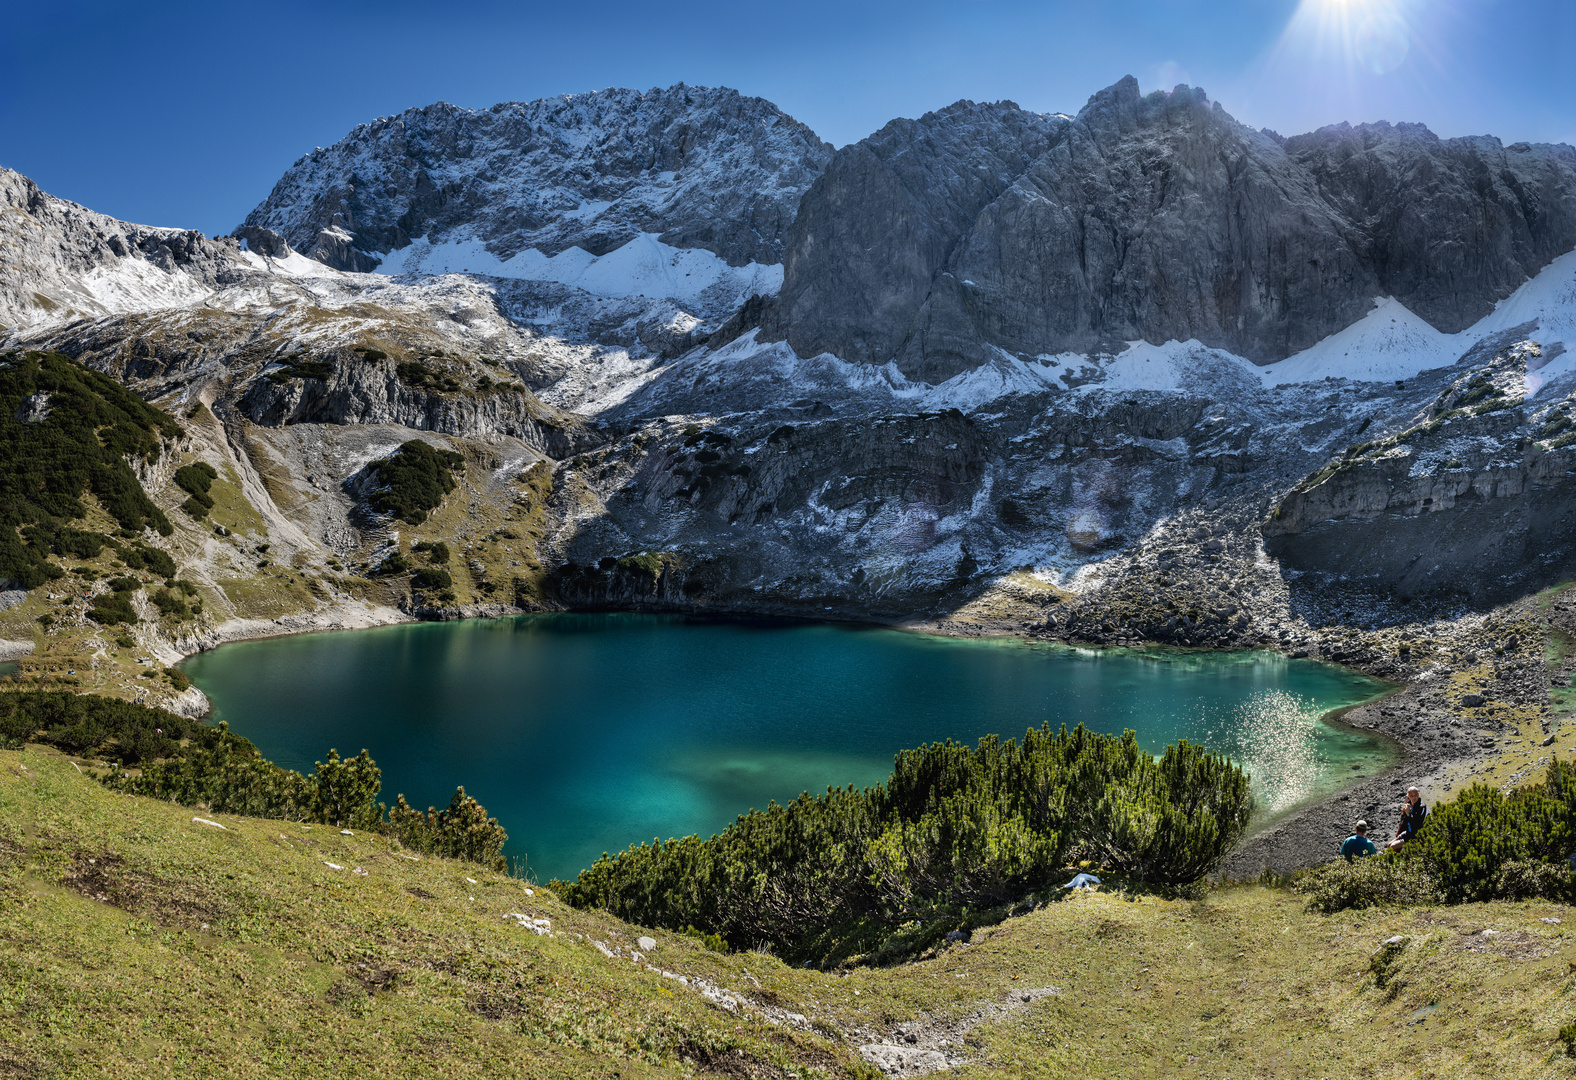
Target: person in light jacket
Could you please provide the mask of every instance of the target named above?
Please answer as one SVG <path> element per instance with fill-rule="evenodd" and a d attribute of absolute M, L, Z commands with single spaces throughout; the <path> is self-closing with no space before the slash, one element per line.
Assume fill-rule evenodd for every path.
<path fill-rule="evenodd" d="M 1420 790 L 1415 787 L 1410 787 L 1407 792 L 1406 800 L 1402 808 L 1402 816 L 1395 837 L 1388 845 L 1388 849 L 1393 852 L 1398 851 L 1414 837 L 1423 824 L 1427 814 L 1427 810 L 1421 799 Z"/>

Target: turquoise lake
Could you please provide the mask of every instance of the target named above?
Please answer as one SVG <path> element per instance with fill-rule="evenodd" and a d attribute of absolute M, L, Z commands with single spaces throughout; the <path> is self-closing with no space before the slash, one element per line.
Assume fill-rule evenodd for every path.
<path fill-rule="evenodd" d="M 1017 640 L 957 640 L 849 625 L 709 620 L 634 614 L 553 614 L 315 634 L 233 644 L 190 658 L 182 667 L 215 704 L 215 715 L 281 765 L 308 773 L 332 746 L 348 757 L 366 747 L 383 769 L 383 800 L 403 792 L 414 806 L 444 805 L 460 783 L 509 830 L 508 855 L 522 857 L 538 880 L 572 876 L 602 853 L 660 836 L 710 835 L 744 811 L 832 785 L 867 785 L 885 780 L 895 751 L 935 740 L 1019 737 L 1028 727 L 1084 724 L 1107 733 L 1132 728 L 1152 753 L 1183 737 L 1228 754 L 1251 771 L 1262 816 L 1274 815 L 1383 768 L 1394 759 L 1392 744 L 1321 718 L 1383 691 L 1385 684 L 1339 668 L 1264 652 L 1098 651 Z"/>

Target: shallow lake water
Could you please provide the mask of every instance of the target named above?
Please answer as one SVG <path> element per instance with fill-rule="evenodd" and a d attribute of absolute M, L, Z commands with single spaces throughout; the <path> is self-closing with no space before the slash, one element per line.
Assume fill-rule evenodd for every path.
<path fill-rule="evenodd" d="M 841 624 L 706 620 L 634 614 L 554 614 L 325 633 L 233 644 L 190 658 L 183 666 L 224 720 L 281 765 L 307 772 L 333 747 L 348 756 L 366 747 L 382 768 L 385 802 L 402 791 L 413 806 L 444 805 L 460 783 L 503 823 L 511 837 L 505 853 L 524 857 L 537 879 L 571 876 L 603 853 L 656 837 L 714 833 L 746 810 L 831 786 L 884 781 L 897 751 L 932 741 L 1019 737 L 1029 727 L 1083 724 L 1106 733 L 1131 728 L 1152 753 L 1183 737 L 1228 754 L 1250 771 L 1262 815 L 1274 815 L 1385 767 L 1394 759 L 1393 744 L 1321 718 L 1384 691 L 1384 684 L 1343 669 L 1265 652 L 1089 650 L 1013 639 L 959 640 Z"/>

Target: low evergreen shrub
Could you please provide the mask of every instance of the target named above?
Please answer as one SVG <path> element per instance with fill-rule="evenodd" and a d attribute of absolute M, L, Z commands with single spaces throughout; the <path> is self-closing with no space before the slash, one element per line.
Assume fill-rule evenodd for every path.
<path fill-rule="evenodd" d="M 388 832 L 415 849 L 504 869 L 501 848 L 508 838 L 500 825 L 461 787 L 444 811 L 414 812 L 400 794 L 392 812 L 376 801 L 381 788 L 381 771 L 365 749 L 355 758 L 342 759 L 334 749 L 309 777 L 276 765 L 264 758 L 251 742 L 229 732 L 225 722 L 211 727 L 166 711 L 100 696 L 58 691 L 0 691 L 0 745 L 15 746 L 30 741 L 46 743 L 76 755 L 92 754 L 142 769 L 136 776 L 117 768 L 98 778 L 115 790 L 193 805 L 201 803 L 214 812 L 328 824 L 335 827 Z M 190 685 L 183 671 L 144 671 L 151 678 L 164 677 L 180 690 Z"/>
<path fill-rule="evenodd" d="M 1441 898 L 1438 884 L 1419 862 L 1385 854 L 1348 861 L 1341 859 L 1298 875 L 1292 884 L 1293 891 L 1307 897 L 1307 906 L 1312 910 L 1328 914 L 1344 910 L 1383 906 L 1403 906 L 1438 902 Z"/>
<path fill-rule="evenodd" d="M 150 594 L 149 599 L 159 610 L 162 616 L 172 616 L 183 621 L 189 614 L 186 604 L 182 599 L 167 589 L 162 589 Z"/>
<path fill-rule="evenodd" d="M 448 571 L 431 567 L 426 567 L 417 570 L 412 576 L 411 583 L 414 588 L 428 590 L 438 590 L 451 588 L 454 580 Z"/>
<path fill-rule="evenodd" d="M 1432 811 L 1415 838 L 1397 854 L 1336 862 L 1299 876 L 1292 888 L 1308 896 L 1311 909 L 1327 912 L 1385 904 L 1450 903 L 1541 898 L 1567 903 L 1576 902 L 1576 877 L 1569 860 L 1576 851 L 1576 769 L 1557 760 L 1550 764 L 1544 782 L 1507 793 L 1477 783 Z"/>
<path fill-rule="evenodd" d="M 389 514 L 412 525 L 418 525 L 426 520 L 428 513 L 440 505 L 444 496 L 456 486 L 452 471 L 464 468 L 463 456 L 455 452 L 436 449 L 422 440 L 412 440 L 405 443 L 390 457 L 379 463 L 377 470 L 381 486 L 371 497 L 371 505 L 377 512 Z"/>
<path fill-rule="evenodd" d="M 556 893 L 577 907 L 601 907 L 629 921 L 681 931 L 692 925 L 741 949 L 767 943 L 782 957 L 819 960 L 871 951 L 908 922 L 927 924 L 1009 902 L 1046 886 L 1071 859 L 1093 859 L 1136 880 L 1167 887 L 1194 881 L 1214 867 L 1243 833 L 1252 807 L 1247 775 L 1224 758 L 1182 741 L 1155 759 L 1140 749 L 1131 731 L 1117 738 L 1079 729 L 1031 729 L 1020 743 L 987 738 L 973 748 L 947 741 L 898 754 L 888 783 L 863 790 L 833 789 L 746 814 L 708 841 L 695 836 L 634 846 L 612 857 L 605 855 L 572 882 L 554 882 Z"/>
<path fill-rule="evenodd" d="M 178 487 L 188 492 L 188 498 L 182 505 L 182 509 L 195 519 L 202 519 L 213 507 L 214 501 L 209 493 L 213 482 L 219 477 L 215 467 L 200 461 L 182 467 L 175 472 L 173 480 Z"/>
<path fill-rule="evenodd" d="M 130 602 L 130 592 L 117 591 L 97 595 L 93 598 L 86 614 L 89 619 L 102 625 L 135 624 L 140 620 Z"/>
<path fill-rule="evenodd" d="M 426 541 L 419 541 L 412 545 L 412 551 L 425 553 L 430 563 L 437 565 L 447 564 L 451 558 L 451 551 L 445 542 L 441 541 L 430 542 Z"/>
<path fill-rule="evenodd" d="M 121 548 L 120 557 L 126 568 L 147 570 L 161 577 L 168 578 L 174 576 L 177 570 L 174 560 L 166 551 L 139 543 Z"/>
<path fill-rule="evenodd" d="M 176 753 L 178 741 L 196 729 L 193 722 L 162 710 L 95 695 L 81 695 L 66 691 L 0 691 L 0 735 L 13 739 L 45 743 L 74 754 L 95 753 L 131 764 Z"/>
<path fill-rule="evenodd" d="M 1550 764 L 1544 783 L 1506 793 L 1476 783 L 1453 800 L 1434 809 L 1416 839 L 1403 850 L 1438 880 L 1443 898 L 1450 903 L 1500 898 L 1509 889 L 1523 894 L 1528 888 L 1566 888 L 1559 876 L 1513 868 L 1511 864 L 1548 863 L 1569 877 L 1568 857 L 1576 847 L 1576 770 L 1557 760 Z"/>
<path fill-rule="evenodd" d="M 395 552 L 384 559 L 372 572 L 376 575 L 392 575 L 407 572 L 412 569 L 412 564 L 407 556 L 399 552 Z"/>

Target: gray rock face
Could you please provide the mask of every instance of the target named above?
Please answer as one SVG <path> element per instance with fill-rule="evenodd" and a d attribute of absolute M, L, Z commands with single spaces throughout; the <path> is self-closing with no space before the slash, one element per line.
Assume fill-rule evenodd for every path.
<path fill-rule="evenodd" d="M 597 441 L 577 419 L 544 406 L 529 392 L 518 390 L 438 392 L 408 385 L 398 377 L 394 360 L 370 361 L 340 353 L 332 358 L 323 377 L 263 377 L 252 382 L 235 405 L 252 422 L 269 428 L 297 424 L 386 424 L 459 436 L 506 435 L 553 457 L 566 456 L 587 443 Z"/>
<path fill-rule="evenodd" d="M 709 249 L 733 265 L 781 263 L 783 242 L 801 196 L 831 156 L 831 147 L 770 103 L 729 90 L 678 86 L 644 92 L 616 89 L 471 110 L 438 103 L 359 126 L 333 147 L 317 150 L 296 162 L 241 227 L 274 229 L 297 250 L 339 269 L 372 270 L 381 254 L 403 247 L 416 237 L 477 239 L 502 260 L 530 247 L 551 255 L 575 245 L 600 256 L 645 231 L 673 247 Z"/>
<path fill-rule="evenodd" d="M 838 152 L 803 204 L 791 234 L 785 282 L 775 319 L 768 323 L 768 336 L 786 330 L 789 341 L 802 356 L 828 351 L 846 358 L 881 364 L 896 355 L 912 353 L 915 326 L 939 276 L 944 276 L 958 245 L 981 213 L 1065 132 L 1067 118 L 1028 113 L 1009 102 L 985 104 L 964 101 L 916 120 L 895 120 L 873 136 Z"/>
<path fill-rule="evenodd" d="M 235 240 L 210 240 L 197 230 L 156 228 L 124 222 L 44 193 L 26 176 L 0 168 L 0 329 L 27 327 L 33 323 L 187 302 L 221 285 L 240 284 L 256 274 L 240 260 Z"/>
<path fill-rule="evenodd" d="M 1453 333 L 1467 327 L 1554 258 L 1576 247 L 1576 147 L 1518 142 L 1507 147 L 1489 136 L 1441 140 L 1422 124 L 1333 125 L 1286 141 L 1287 156 L 1313 176 L 1322 195 L 1344 218 L 1353 248 L 1377 277 L 1381 288 L 1442 331 Z"/>
<path fill-rule="evenodd" d="M 1130 77 L 1095 95 L 1075 120 L 1029 115 L 1008 102 L 989 107 L 963 103 L 841 149 L 805 197 L 792 235 L 778 307 L 762 322 L 765 335 L 786 339 L 802 356 L 824 351 L 874 364 L 895 360 L 905 374 L 935 383 L 1007 352 L 1021 356 L 1118 348 L 1126 340 L 1196 339 L 1264 363 L 1293 354 L 1362 317 L 1375 296 L 1391 292 L 1448 331 L 1468 325 L 1550 259 L 1576 244 L 1576 152 L 1565 146 L 1501 146 L 1489 138 L 1442 141 L 1412 126 L 1330 129 L 1289 141 L 1246 128 L 1190 87 L 1142 97 Z"/>

